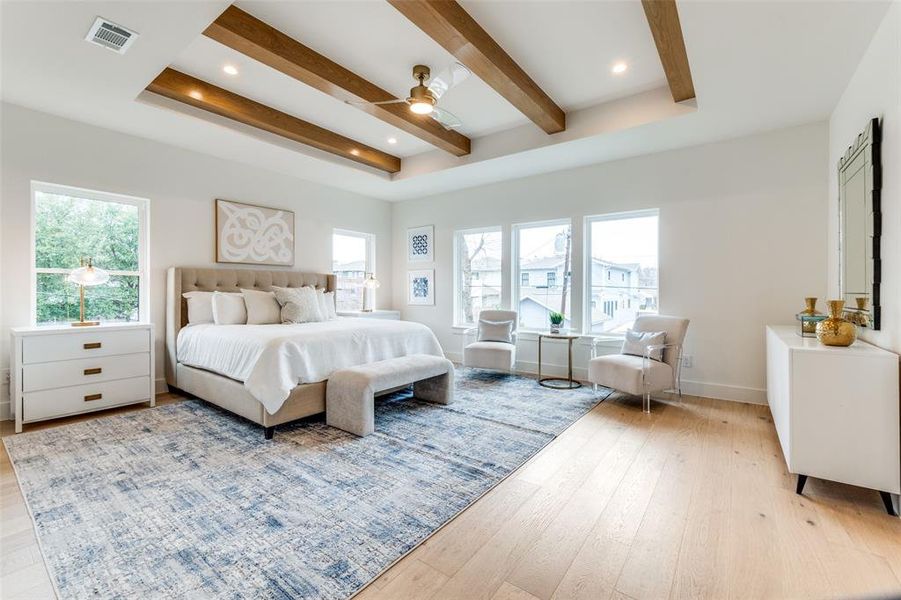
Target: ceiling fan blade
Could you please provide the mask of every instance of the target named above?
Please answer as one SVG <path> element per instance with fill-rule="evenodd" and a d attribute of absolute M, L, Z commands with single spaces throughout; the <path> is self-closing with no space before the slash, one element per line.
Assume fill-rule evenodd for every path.
<path fill-rule="evenodd" d="M 429 116 L 447 129 L 454 129 L 462 126 L 462 121 L 452 113 L 436 106 L 429 115 Z"/>
<path fill-rule="evenodd" d="M 346 100 L 344 104 L 355 105 L 382 105 L 398 103 L 406 103 L 406 99 L 395 99 L 391 100 L 381 101 L 376 102 L 360 101 L 354 101 Z"/>
<path fill-rule="evenodd" d="M 437 100 L 450 89 L 466 80 L 471 75 L 471 71 L 459 62 L 455 62 L 450 65 L 431 78 L 428 87 L 429 92 Z"/>

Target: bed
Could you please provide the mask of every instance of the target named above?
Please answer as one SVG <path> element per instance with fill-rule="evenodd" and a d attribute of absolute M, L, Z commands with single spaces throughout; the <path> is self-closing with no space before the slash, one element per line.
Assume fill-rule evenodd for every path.
<path fill-rule="evenodd" d="M 187 324 L 187 302 L 181 294 L 191 291 L 238 292 L 242 289 L 270 290 L 273 286 L 284 287 L 312 286 L 329 292 L 336 289 L 335 275 L 284 271 L 171 267 L 167 273 L 165 362 L 166 380 L 169 386 L 193 395 L 263 426 L 267 437 L 271 438 L 274 426 L 325 411 L 325 387 L 329 374 L 339 369 L 411 354 L 444 355 L 437 340 L 427 327 L 416 323 L 370 319 L 341 318 L 335 321 L 294 325 L 237 325 Z"/>

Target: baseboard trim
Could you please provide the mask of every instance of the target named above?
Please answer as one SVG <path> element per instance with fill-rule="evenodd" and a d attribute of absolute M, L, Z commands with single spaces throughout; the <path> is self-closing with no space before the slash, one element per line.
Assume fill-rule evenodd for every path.
<path fill-rule="evenodd" d="M 683 379 L 682 384 L 682 391 L 686 394 L 736 402 L 763 405 L 767 405 L 766 390 L 757 388 Z M 548 364 L 542 363 L 542 375 L 546 375 L 558 377 L 566 377 L 568 370 L 567 365 Z M 516 368 L 518 372 L 536 375 L 538 370 L 536 362 L 517 361 Z M 587 368 L 573 367 L 573 378 L 582 381 L 587 381 Z M 446 357 L 456 363 L 462 364 L 462 353 L 455 352 L 453 353 L 447 352 Z"/>
<path fill-rule="evenodd" d="M 766 390 L 757 388 L 682 379 L 682 392 L 691 395 L 751 404 L 767 405 Z"/>

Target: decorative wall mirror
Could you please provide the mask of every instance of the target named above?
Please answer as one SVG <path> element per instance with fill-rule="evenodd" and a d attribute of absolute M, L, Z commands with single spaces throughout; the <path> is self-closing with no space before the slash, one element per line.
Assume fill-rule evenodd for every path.
<path fill-rule="evenodd" d="M 881 233 L 881 134 L 879 120 L 875 117 L 838 162 L 839 188 L 839 283 L 841 297 L 859 325 L 867 326 L 875 330 L 880 329 Z"/>

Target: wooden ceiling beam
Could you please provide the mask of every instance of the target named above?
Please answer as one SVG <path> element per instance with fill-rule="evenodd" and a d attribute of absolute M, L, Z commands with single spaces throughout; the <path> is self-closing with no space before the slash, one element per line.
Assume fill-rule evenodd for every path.
<path fill-rule="evenodd" d="M 387 0 L 390 4 L 466 66 L 514 106 L 549 134 L 565 131 L 565 113 L 525 72 L 477 22 L 454 0 Z"/>
<path fill-rule="evenodd" d="M 644 10 L 674 101 L 679 103 L 696 97 L 679 17 L 675 0 L 641 0 Z"/>
<path fill-rule="evenodd" d="M 389 173 L 400 172 L 401 159 L 318 126 L 168 67 L 145 89 L 149 91 L 192 106 L 318 149 Z"/>
<path fill-rule="evenodd" d="M 204 31 L 204 35 L 342 101 L 357 102 L 379 102 L 397 99 L 393 95 L 233 5 L 227 9 Z M 429 117 L 412 113 L 405 103 L 383 105 L 355 104 L 358 108 L 400 129 L 456 156 L 470 154 L 471 140 L 458 132 L 446 129 Z"/>

